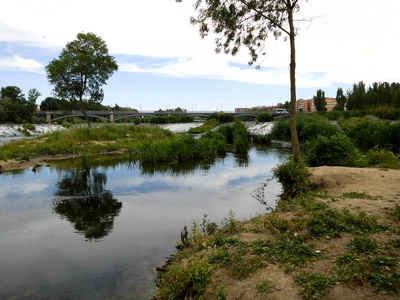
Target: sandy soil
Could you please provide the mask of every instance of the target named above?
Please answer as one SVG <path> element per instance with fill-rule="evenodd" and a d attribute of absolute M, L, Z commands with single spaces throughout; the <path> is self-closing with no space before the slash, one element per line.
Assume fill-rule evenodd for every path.
<path fill-rule="evenodd" d="M 399 229 L 399 224 L 392 218 L 388 217 L 388 210 L 394 208 L 396 203 L 400 203 L 400 170 L 387 170 L 367 168 L 363 169 L 340 167 L 320 167 L 309 169 L 312 173 L 311 181 L 323 186 L 332 196 L 325 199 L 318 199 L 327 203 L 330 208 L 340 209 L 345 208 L 354 213 L 361 211 L 379 216 L 379 223 Z M 295 299 L 304 299 L 299 293 L 301 289 L 294 281 L 295 275 L 300 271 L 317 272 L 328 275 L 332 275 L 332 270 L 336 257 L 345 252 L 345 245 L 355 236 L 344 232 L 340 238 L 324 239 L 317 239 L 312 242 L 314 249 L 319 249 L 328 258 L 318 260 L 304 268 L 298 269 L 290 274 L 285 274 L 283 266 L 276 264 L 270 264 L 265 268 L 261 269 L 251 276 L 241 281 L 233 279 L 224 269 L 214 270 L 211 283 L 205 293 L 205 299 L 214 299 L 219 286 L 225 286 L 227 293 L 227 299 L 280 299 L 284 300 Z M 375 293 L 371 288 L 364 286 L 352 286 L 341 284 L 329 290 L 317 299 L 400 299 L 399 294 L 394 295 L 382 293 Z M 269 240 L 268 233 L 246 233 L 238 233 L 237 237 L 249 242 L 258 239 Z M 257 293 L 257 283 L 267 279 L 273 283 L 274 291 L 268 294 Z M 383 232 L 370 236 L 376 240 L 382 242 L 388 241 L 396 237 L 393 233 Z M 342 194 L 348 192 L 366 193 L 364 199 L 343 198 Z M 289 217 L 296 216 L 296 212 L 281 213 L 283 217 Z M 398 252 L 397 261 L 400 257 Z"/>

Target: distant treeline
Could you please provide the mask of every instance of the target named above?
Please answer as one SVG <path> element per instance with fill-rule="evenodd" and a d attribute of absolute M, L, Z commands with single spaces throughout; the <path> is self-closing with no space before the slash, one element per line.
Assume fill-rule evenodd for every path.
<path fill-rule="evenodd" d="M 9 86 L 5 87 L 2 87 L 0 91 L 0 123 L 45 123 L 46 119 L 36 117 L 34 114 L 38 107 L 43 111 L 65 111 L 80 110 L 78 103 L 72 102 L 51 97 L 46 98 L 39 104 L 36 102 L 41 95 L 41 93 L 35 89 L 30 89 L 27 97 L 23 94 L 21 89 L 16 86 Z M 85 110 L 113 110 L 138 111 L 128 107 L 121 107 L 117 104 L 113 107 L 105 106 L 100 103 L 92 101 L 84 101 L 83 103 Z"/>
<path fill-rule="evenodd" d="M 354 84 L 352 89 L 349 90 L 347 94 L 347 110 L 364 110 L 373 108 L 384 107 L 400 108 L 400 83 L 394 83 L 390 84 L 386 82 L 382 83 L 378 83 L 376 82 L 367 88 L 364 82 L 362 81 L 357 84 Z"/>

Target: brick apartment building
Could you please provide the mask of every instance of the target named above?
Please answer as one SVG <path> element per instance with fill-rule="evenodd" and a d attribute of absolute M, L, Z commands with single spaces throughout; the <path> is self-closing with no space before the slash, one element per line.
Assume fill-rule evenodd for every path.
<path fill-rule="evenodd" d="M 313 98 L 308 100 L 301 99 L 297 100 L 297 111 L 310 112 L 315 112 L 316 110 L 314 103 L 314 99 Z M 332 111 L 337 102 L 335 98 L 330 98 L 326 97 L 325 99 L 327 104 L 326 105 L 327 111 Z"/>

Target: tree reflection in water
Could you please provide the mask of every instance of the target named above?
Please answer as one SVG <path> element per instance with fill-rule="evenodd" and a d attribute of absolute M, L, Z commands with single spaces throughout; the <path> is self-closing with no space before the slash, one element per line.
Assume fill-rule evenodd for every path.
<path fill-rule="evenodd" d="M 54 211 L 73 224 L 78 233 L 83 234 L 88 241 L 101 239 L 109 234 L 113 228 L 114 218 L 119 215 L 123 204 L 113 197 L 111 191 L 104 189 L 107 179 L 106 174 L 94 170 L 77 168 L 68 172 L 61 181 L 57 182 L 58 190 L 56 193 L 57 199 L 54 203 Z"/>

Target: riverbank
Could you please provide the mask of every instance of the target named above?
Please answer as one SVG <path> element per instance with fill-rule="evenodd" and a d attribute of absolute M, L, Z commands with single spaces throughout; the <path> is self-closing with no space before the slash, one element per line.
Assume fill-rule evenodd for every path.
<path fill-rule="evenodd" d="M 193 231 L 189 237 L 189 241 L 168 268 L 168 273 L 161 273 L 160 295 L 171 295 L 175 292 L 179 293 L 180 275 L 185 274 L 186 286 L 184 290 L 187 296 L 193 295 L 200 291 L 205 299 L 309 299 L 313 298 L 326 299 L 398 299 L 400 287 L 400 273 L 399 269 L 400 253 L 400 183 L 400 170 L 336 167 L 311 168 L 311 182 L 320 187 L 318 192 L 297 198 L 291 201 L 281 201 L 277 210 L 267 215 L 261 216 L 246 222 L 239 222 L 230 218 L 223 230 L 216 234 Z M 197 275 L 191 276 L 191 266 L 197 266 Z M 162 286 L 174 287 L 166 291 Z M 205 229 L 212 227 L 206 224 Z"/>

